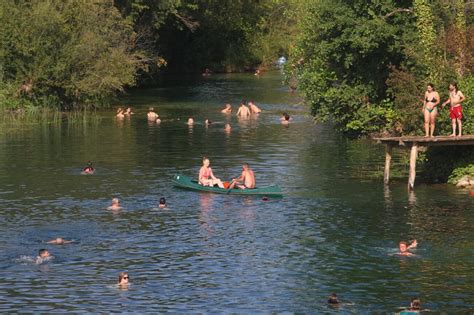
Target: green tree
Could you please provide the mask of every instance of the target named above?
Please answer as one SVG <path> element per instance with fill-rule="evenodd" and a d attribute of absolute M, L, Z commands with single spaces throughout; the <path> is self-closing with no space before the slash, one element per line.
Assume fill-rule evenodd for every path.
<path fill-rule="evenodd" d="M 2 26 L 0 60 L 3 70 L 2 96 L 9 101 L 1 105 L 26 106 L 54 106 L 64 109 L 93 105 L 98 106 L 107 98 L 121 92 L 124 88 L 135 84 L 135 72 L 142 66 L 141 53 L 131 51 L 134 44 L 134 34 L 130 24 L 125 21 L 110 1 L 102 0 L 87 3 L 79 0 L 55 1 L 22 1 L 4 0 L 0 5 L 2 14 L 0 22 Z"/>

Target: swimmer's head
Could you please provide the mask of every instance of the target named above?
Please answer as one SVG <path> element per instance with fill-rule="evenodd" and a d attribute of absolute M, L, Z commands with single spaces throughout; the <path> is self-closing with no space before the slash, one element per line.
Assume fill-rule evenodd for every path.
<path fill-rule="evenodd" d="M 229 130 L 231 129 L 231 125 L 227 123 L 226 122 L 224 129 Z"/>
<path fill-rule="evenodd" d="M 403 241 L 399 242 L 399 248 L 400 252 L 404 252 L 407 251 L 407 243 Z"/>
<path fill-rule="evenodd" d="M 113 198 L 112 200 L 112 204 L 115 205 L 120 205 L 120 200 L 117 198 Z"/>
<path fill-rule="evenodd" d="M 49 257 L 50 255 L 49 251 L 46 249 L 40 249 L 38 253 L 39 257 L 44 258 Z"/>
<path fill-rule="evenodd" d="M 121 285 L 126 285 L 128 284 L 130 279 L 129 280 L 129 276 L 128 273 L 124 272 L 121 272 L 118 277 L 118 284 Z"/>
<path fill-rule="evenodd" d="M 194 119 L 191 117 L 189 117 L 187 122 L 189 125 L 194 123 Z"/>
<path fill-rule="evenodd" d="M 243 167 L 244 170 L 248 170 L 249 168 L 249 164 L 247 163 L 243 163 L 242 167 Z"/>
<path fill-rule="evenodd" d="M 55 241 L 58 245 L 59 244 L 64 243 L 64 239 L 59 237 L 60 238 L 56 238 Z"/>
<path fill-rule="evenodd" d="M 205 123 L 207 125 L 209 125 L 213 122 L 211 120 L 207 119 L 206 118 Z"/>
<path fill-rule="evenodd" d="M 224 106 L 228 109 L 231 108 L 231 104 L 228 103 Z"/>
<path fill-rule="evenodd" d="M 153 107 L 149 107 L 149 109 L 148 109 L 150 112 L 155 110 L 154 109 Z"/>
<path fill-rule="evenodd" d="M 242 99 L 241 103 L 239 104 L 242 106 L 246 104 L 247 103 L 246 99 Z"/>
<path fill-rule="evenodd" d="M 290 118 L 289 114 L 285 112 L 284 114 L 283 112 L 283 116 L 286 121 L 289 121 L 290 119 Z"/>
<path fill-rule="evenodd" d="M 331 304 L 339 304 L 338 297 L 337 299 L 337 295 L 336 293 L 332 293 L 328 299 L 328 303 Z"/>
<path fill-rule="evenodd" d="M 162 208 L 166 207 L 166 199 L 163 197 L 161 197 L 159 201 L 159 207 Z"/>

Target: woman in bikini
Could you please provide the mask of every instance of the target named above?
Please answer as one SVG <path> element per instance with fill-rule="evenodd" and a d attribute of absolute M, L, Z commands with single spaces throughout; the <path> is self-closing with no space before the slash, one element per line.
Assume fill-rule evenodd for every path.
<path fill-rule="evenodd" d="M 200 185 L 213 187 L 213 186 L 217 185 L 221 188 L 225 188 L 221 180 L 215 177 L 213 173 L 211 168 L 209 167 L 210 163 L 209 159 L 205 156 L 203 159 L 203 165 L 200 169 L 199 174 L 199 183 Z"/>
<path fill-rule="evenodd" d="M 434 135 L 435 126 L 437 113 L 437 106 L 440 101 L 440 97 L 437 91 L 436 92 L 432 83 L 427 84 L 427 88 L 423 102 L 424 106 L 422 111 L 424 115 L 424 119 L 425 137 L 433 137 Z"/>

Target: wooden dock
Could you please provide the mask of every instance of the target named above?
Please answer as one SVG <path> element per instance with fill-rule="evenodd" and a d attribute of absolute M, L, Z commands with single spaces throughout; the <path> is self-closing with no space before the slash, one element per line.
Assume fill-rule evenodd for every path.
<path fill-rule="evenodd" d="M 388 185 L 390 174 L 390 168 L 392 156 L 392 149 L 396 147 L 410 150 L 410 165 L 408 183 L 408 189 L 413 190 L 415 181 L 416 171 L 416 161 L 419 149 L 434 146 L 445 146 L 474 145 L 474 135 L 466 135 L 462 136 L 452 137 L 447 136 L 427 137 L 412 136 L 400 137 L 390 137 L 374 138 L 377 142 L 385 145 L 386 151 L 384 174 L 384 184 Z"/>

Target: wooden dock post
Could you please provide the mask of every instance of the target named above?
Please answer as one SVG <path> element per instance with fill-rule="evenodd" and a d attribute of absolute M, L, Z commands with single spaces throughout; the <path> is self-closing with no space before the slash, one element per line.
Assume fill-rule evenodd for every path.
<path fill-rule="evenodd" d="M 384 184 L 387 185 L 389 184 L 390 170 L 392 155 L 392 147 L 394 147 L 390 144 L 387 144 L 386 147 L 385 165 L 384 172 Z"/>
<path fill-rule="evenodd" d="M 397 147 L 403 149 L 410 149 L 410 164 L 408 184 L 408 190 L 413 192 L 416 174 L 416 161 L 419 149 L 426 148 L 433 146 L 459 146 L 464 145 L 474 146 L 474 135 L 465 135 L 456 137 L 444 136 L 428 137 L 414 136 L 392 137 L 383 137 L 374 139 L 380 144 L 384 144 L 386 146 L 385 155 L 384 184 L 386 185 L 389 183 L 391 162 L 392 158 L 392 149 Z"/>
<path fill-rule="evenodd" d="M 418 149 L 418 143 L 414 141 L 411 147 L 410 158 L 410 167 L 409 172 L 408 189 L 413 191 L 414 187 L 415 180 L 416 174 L 416 164 Z"/>

